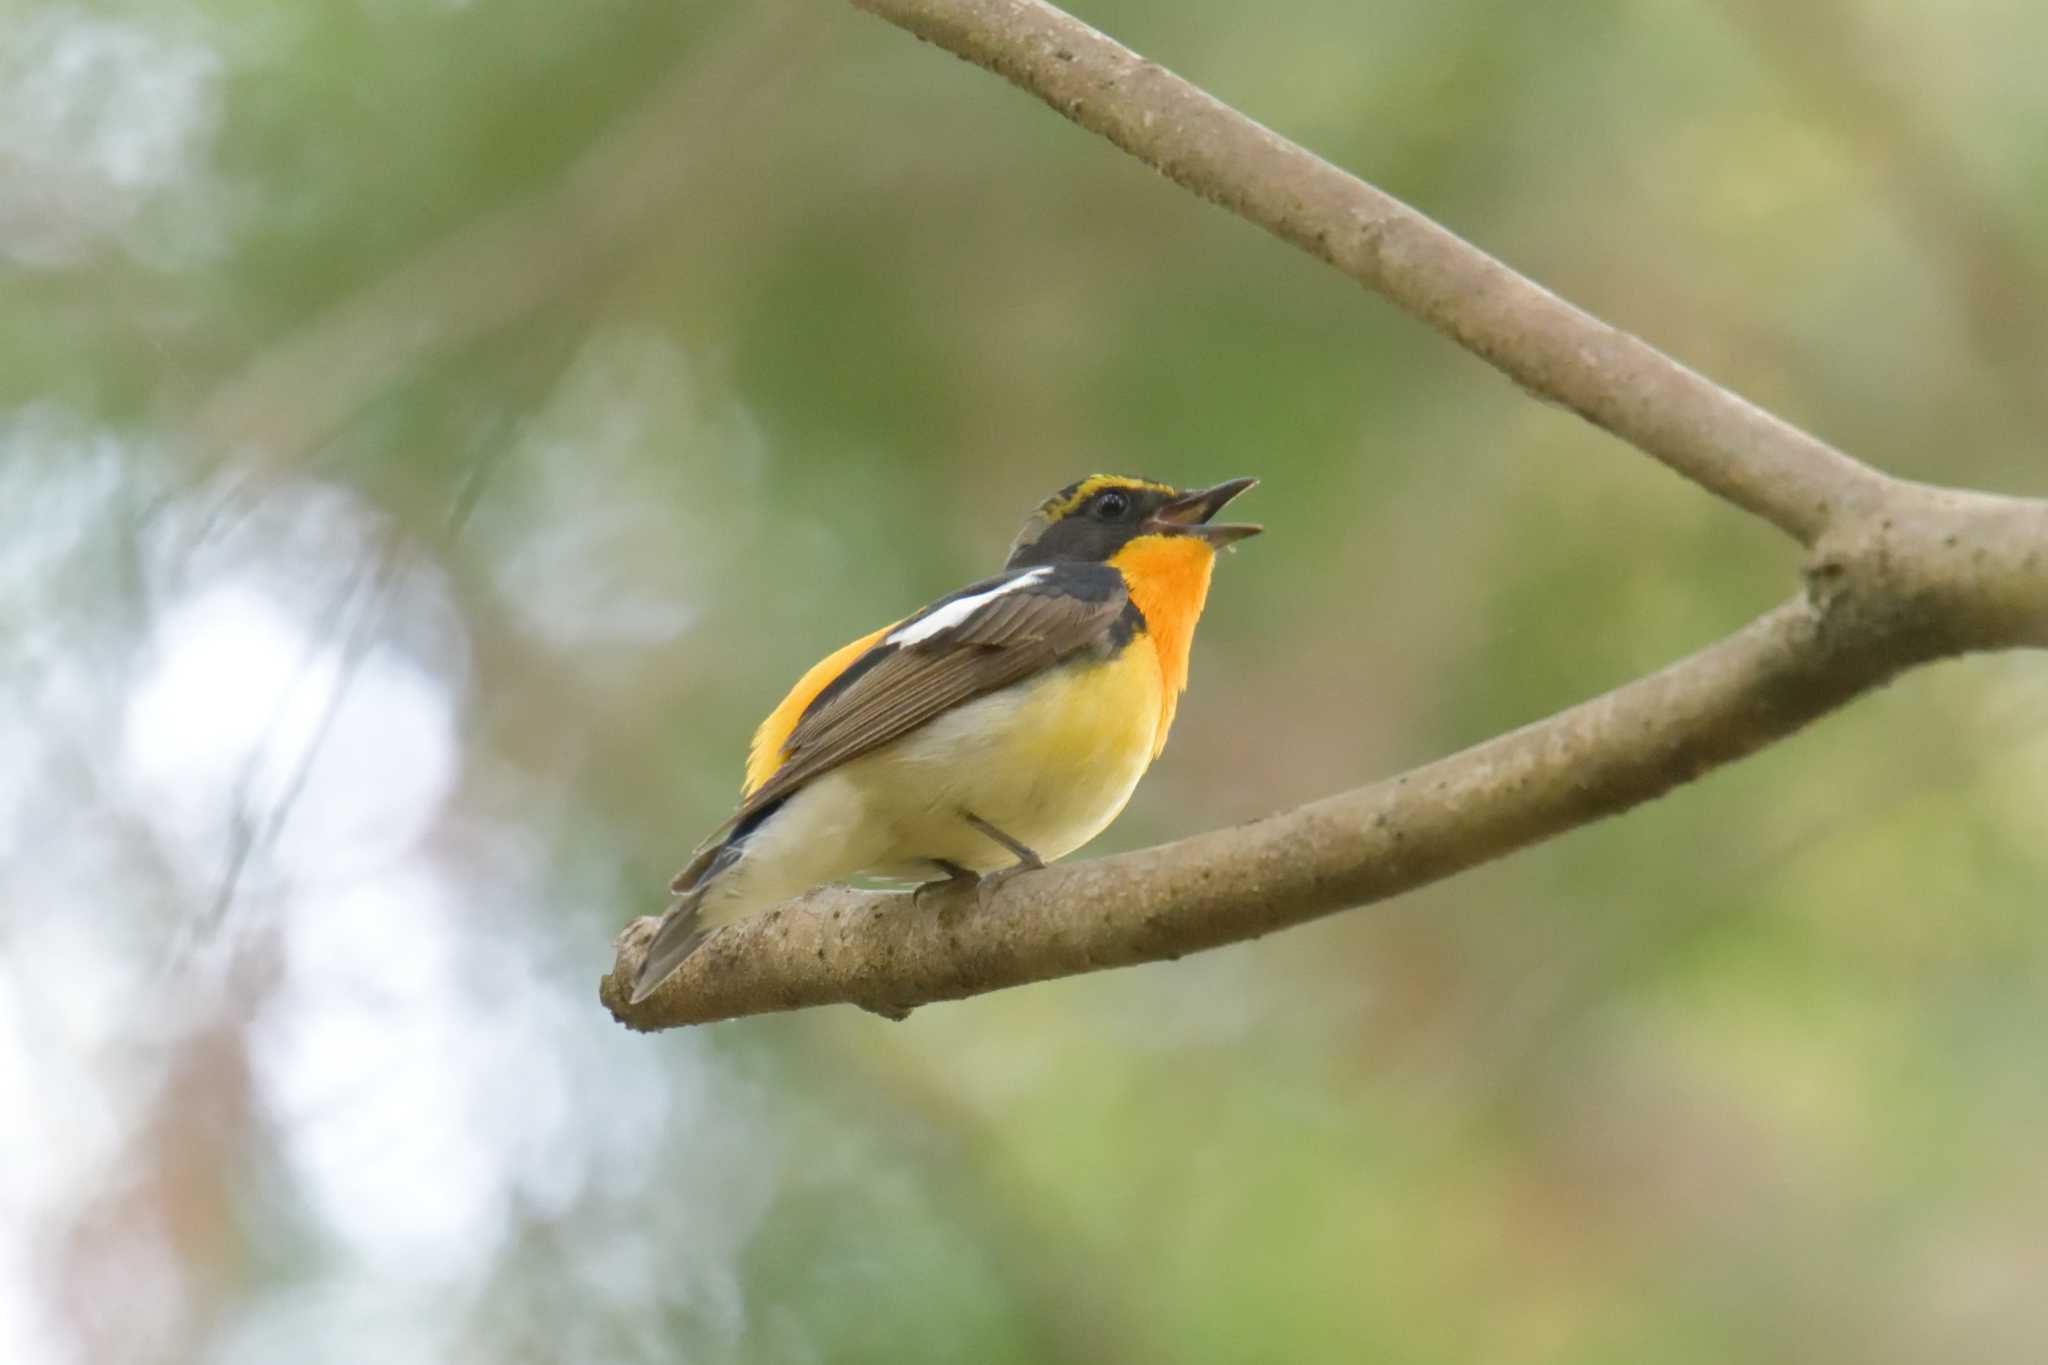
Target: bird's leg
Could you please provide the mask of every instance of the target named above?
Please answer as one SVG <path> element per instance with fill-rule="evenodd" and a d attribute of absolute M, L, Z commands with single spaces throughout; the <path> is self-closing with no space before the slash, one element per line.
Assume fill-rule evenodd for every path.
<path fill-rule="evenodd" d="M 1017 858 L 1017 863 L 983 875 L 977 880 L 980 899 L 985 905 L 988 896 L 1010 878 L 1024 872 L 1042 869 L 1046 865 L 1036 852 L 998 827 L 965 809 L 960 812 L 965 821 L 978 831 L 1002 846 Z"/>
<path fill-rule="evenodd" d="M 1005 874 L 1043 868 L 1045 864 L 1036 852 L 998 827 L 969 811 L 963 810 L 959 813 L 965 821 L 978 831 L 1002 846 L 1018 859 L 1017 864 L 1011 868 L 999 870 Z"/>
<path fill-rule="evenodd" d="M 943 894 L 946 890 L 980 882 L 980 877 L 969 869 L 945 859 L 927 859 L 943 873 L 944 877 L 920 884 L 912 890 L 913 905 L 921 905 L 926 894 Z"/>
<path fill-rule="evenodd" d="M 949 889 L 981 884 L 983 878 L 969 869 L 946 859 L 932 858 L 926 860 L 945 875 L 938 879 L 917 885 L 911 892 L 913 905 L 921 907 L 927 894 L 943 894 Z M 909 1017 L 912 1007 L 873 1003 L 861 1004 L 863 1009 L 895 1022 L 901 1022 Z"/>
<path fill-rule="evenodd" d="M 979 885 L 983 879 L 971 870 L 945 859 L 926 859 L 946 876 L 920 884 L 912 889 L 913 906 L 921 906 L 927 894 L 942 894 L 949 889 L 970 885 Z M 872 1003 L 860 1005 L 863 1009 L 895 1022 L 901 1022 L 909 1017 L 912 1007 Z"/>

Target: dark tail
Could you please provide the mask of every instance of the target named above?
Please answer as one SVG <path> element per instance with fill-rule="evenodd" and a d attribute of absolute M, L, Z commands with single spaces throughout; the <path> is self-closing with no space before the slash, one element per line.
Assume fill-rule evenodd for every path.
<path fill-rule="evenodd" d="M 713 881 L 740 857 L 739 835 L 702 848 L 689 866 L 676 876 L 670 889 L 682 898 L 666 915 L 650 943 L 635 980 L 629 1004 L 636 1005 L 653 993 L 715 930 L 698 926 L 701 901 Z"/>
<path fill-rule="evenodd" d="M 666 916 L 653 937 L 637 975 L 629 1003 L 637 1005 L 659 987 L 716 929 L 698 927 L 699 911 L 704 894 L 717 878 L 741 858 L 746 840 L 783 806 L 788 797 L 779 797 L 739 819 L 722 841 L 715 836 L 699 848 L 690 863 L 672 881 L 670 891 L 681 898 Z"/>
<path fill-rule="evenodd" d="M 654 992 L 714 931 L 697 926 L 701 888 L 668 913 L 653 937 L 635 979 L 629 1003 L 636 1006 Z"/>

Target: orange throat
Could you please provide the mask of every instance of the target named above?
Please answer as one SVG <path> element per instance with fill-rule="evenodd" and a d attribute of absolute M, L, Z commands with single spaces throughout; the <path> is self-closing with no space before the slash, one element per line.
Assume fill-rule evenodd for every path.
<path fill-rule="evenodd" d="M 1164 748 L 1175 714 L 1179 695 L 1187 686 L 1189 653 L 1194 631 L 1206 600 L 1216 552 L 1199 537 L 1183 535 L 1143 535 L 1132 540 L 1109 561 L 1122 573 L 1132 599 L 1146 619 L 1146 634 L 1156 654 L 1163 684 L 1154 750 L 1155 755 Z"/>

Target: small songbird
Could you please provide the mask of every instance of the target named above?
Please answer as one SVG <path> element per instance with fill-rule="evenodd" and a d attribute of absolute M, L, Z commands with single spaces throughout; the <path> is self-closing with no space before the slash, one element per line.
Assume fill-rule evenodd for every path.
<path fill-rule="evenodd" d="M 992 882 L 1068 854 L 1101 833 L 1122 809 L 1169 735 L 1217 550 L 1263 529 L 1211 520 L 1224 505 L 1256 483 L 1247 477 L 1188 492 L 1141 479 L 1097 474 L 1053 494 L 1025 522 L 1002 570 L 835 651 L 806 672 L 753 736 L 740 807 L 672 883 L 679 899 L 656 930 L 634 983 L 632 1003 L 645 999 L 715 930 L 815 886 L 863 873 L 896 880 Z"/>

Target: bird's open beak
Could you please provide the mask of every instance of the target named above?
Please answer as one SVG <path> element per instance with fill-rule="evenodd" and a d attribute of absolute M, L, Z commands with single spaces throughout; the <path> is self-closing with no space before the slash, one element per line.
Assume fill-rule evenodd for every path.
<path fill-rule="evenodd" d="M 1230 501 L 1256 484 L 1255 478 L 1237 478 L 1207 488 L 1184 493 L 1160 507 L 1146 522 L 1146 529 L 1154 532 L 1197 536 L 1218 548 L 1261 533 L 1264 528 L 1258 524 L 1214 523 L 1210 520 Z"/>

